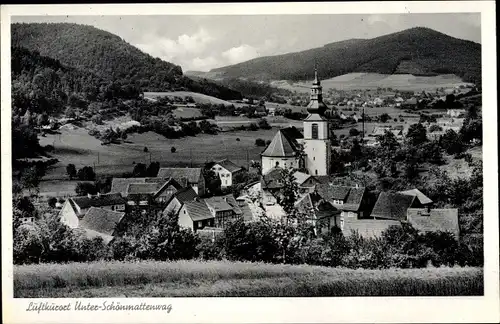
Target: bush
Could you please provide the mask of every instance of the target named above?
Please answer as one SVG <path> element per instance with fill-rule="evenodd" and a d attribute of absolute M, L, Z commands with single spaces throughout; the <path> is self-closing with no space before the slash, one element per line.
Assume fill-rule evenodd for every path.
<path fill-rule="evenodd" d="M 359 130 L 355 128 L 351 128 L 349 131 L 349 135 L 352 136 L 358 136 L 360 134 Z"/>
<path fill-rule="evenodd" d="M 237 140 L 239 143 L 240 139 L 241 138 L 236 138 L 236 142 Z"/>
<path fill-rule="evenodd" d="M 145 146 L 143 150 L 145 153 L 149 152 L 148 148 L 146 147 Z"/>
<path fill-rule="evenodd" d="M 48 199 L 48 205 L 49 207 L 54 208 L 56 207 L 57 199 L 56 197 L 52 197 Z"/>
<path fill-rule="evenodd" d="M 263 139 L 259 138 L 258 137 L 255 141 L 255 145 L 258 146 L 265 146 L 266 144 L 266 143 Z"/>
<path fill-rule="evenodd" d="M 176 148 L 175 147 L 171 147 L 171 153 L 175 153 L 176 152 Z"/>
<path fill-rule="evenodd" d="M 95 180 L 96 176 L 96 175 L 92 167 L 88 166 L 86 166 L 79 170 L 78 171 L 77 176 L 79 180 L 90 181 L 91 181 Z"/>

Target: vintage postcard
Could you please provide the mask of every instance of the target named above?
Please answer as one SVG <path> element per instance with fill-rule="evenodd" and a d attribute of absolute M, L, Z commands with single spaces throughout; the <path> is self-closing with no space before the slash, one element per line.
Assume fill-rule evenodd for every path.
<path fill-rule="evenodd" d="M 79 5 L 1 6 L 2 219 L 2 309 L 5 323 L 130 323 L 433 322 L 498 322 L 500 318 L 495 3 L 490 1 L 370 2 Z"/>

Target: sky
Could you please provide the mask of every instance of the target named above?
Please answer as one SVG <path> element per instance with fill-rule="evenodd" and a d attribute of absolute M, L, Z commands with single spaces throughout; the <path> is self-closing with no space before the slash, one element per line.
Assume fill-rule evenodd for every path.
<path fill-rule="evenodd" d="M 481 19 L 479 13 L 437 13 L 433 14 L 385 14 L 363 15 L 356 14 L 320 15 L 250 15 L 246 16 L 234 15 L 217 16 L 213 15 L 171 16 L 35 16 L 26 17 L 16 16 L 11 18 L 11 22 L 67 22 L 90 25 L 117 35 L 126 41 L 152 56 L 181 66 L 184 71 L 207 71 L 211 69 L 238 63 L 259 57 L 299 51 L 322 46 L 329 43 L 354 38 L 371 38 L 399 31 L 413 27 L 428 27 L 451 36 L 480 43 L 481 39 Z"/>

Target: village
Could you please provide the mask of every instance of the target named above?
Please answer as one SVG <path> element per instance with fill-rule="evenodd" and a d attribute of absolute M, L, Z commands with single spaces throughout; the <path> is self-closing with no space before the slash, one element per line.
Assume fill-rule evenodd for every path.
<path fill-rule="evenodd" d="M 284 187 L 292 184 L 286 182 L 287 174 L 291 174 L 296 188 L 294 207 L 314 229 L 316 234 L 327 233 L 338 227 L 346 237 L 356 232 L 364 237 L 377 237 L 391 226 L 407 222 L 420 231 L 439 231 L 452 233 L 458 239 L 460 234 L 458 208 L 435 208 L 432 200 L 417 188 L 395 192 L 381 192 L 375 197 L 360 182 L 352 182 L 346 185 L 334 184 L 330 176 L 331 150 L 342 150 L 341 146 L 332 146 L 330 142 L 329 120 L 325 114 L 327 107 L 323 101 L 321 82 L 316 75 L 311 91 L 306 117 L 303 122 L 303 133 L 292 127 L 280 128 L 262 152 L 257 172 L 252 174 L 248 181 L 250 170 L 227 159 L 212 162 L 202 167 L 170 167 L 160 168 L 155 176 L 146 177 L 112 178 L 110 192 L 68 197 L 57 202 L 61 222 L 70 227 L 83 229 L 91 238 L 98 236 L 108 243 L 113 239 L 116 229 L 129 213 L 140 211 L 144 215 L 154 214 L 163 217 L 177 216 L 180 226 L 213 240 L 236 218 L 252 223 L 265 218 L 288 223 L 287 214 L 280 204 Z M 447 109 L 442 117 L 423 123 L 430 138 L 437 139 L 449 130 L 459 131 L 464 121 L 465 109 Z M 388 125 L 377 127 L 362 140 L 367 146 L 379 146 L 380 137 L 390 132 L 399 143 L 404 141 L 408 127 Z M 206 170 L 210 170 L 219 180 L 216 188 L 209 188 Z M 24 217 L 22 223 L 35 221 L 33 217 Z M 235 197 L 230 189 L 237 185 L 239 189 Z M 376 97 L 373 104 L 383 104 Z M 348 119 L 343 111 L 339 118 Z M 354 113 L 355 121 L 361 123 Z M 347 101 L 348 106 L 354 103 Z"/>

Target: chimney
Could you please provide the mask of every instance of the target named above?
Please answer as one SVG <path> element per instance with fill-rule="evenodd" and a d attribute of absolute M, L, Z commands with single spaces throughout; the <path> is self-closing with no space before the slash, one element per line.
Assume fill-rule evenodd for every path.
<path fill-rule="evenodd" d="M 426 208 L 426 212 L 429 216 L 430 214 L 431 209 L 430 205 L 427 205 Z"/>
<path fill-rule="evenodd" d="M 100 198 L 101 194 L 100 196 L 100 192 L 97 192 L 97 197 Z"/>
<path fill-rule="evenodd" d="M 92 197 L 93 196 L 89 193 L 88 192 L 87 196 L 90 200 Z"/>

